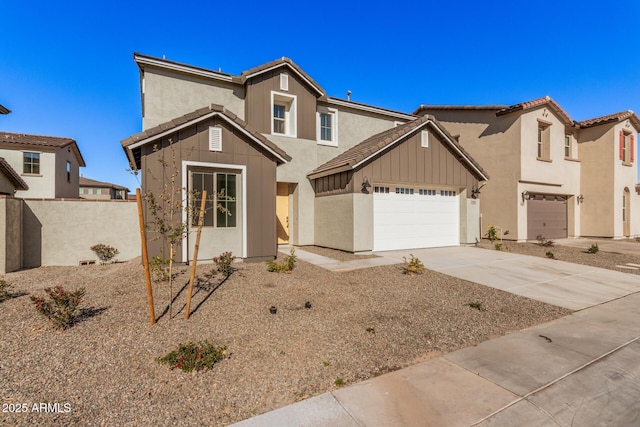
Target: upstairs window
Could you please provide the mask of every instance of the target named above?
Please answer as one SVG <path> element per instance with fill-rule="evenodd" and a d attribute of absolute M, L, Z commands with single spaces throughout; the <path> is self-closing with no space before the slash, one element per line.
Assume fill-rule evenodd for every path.
<path fill-rule="evenodd" d="M 620 130 L 620 160 L 622 160 L 624 164 L 632 164 L 634 161 L 634 147 L 635 143 L 634 139 L 634 135 Z"/>
<path fill-rule="evenodd" d="M 296 97 L 291 95 L 275 92 L 271 92 L 272 118 L 272 134 L 288 136 L 293 137 L 297 137 L 296 106 Z"/>
<path fill-rule="evenodd" d="M 23 155 L 23 174 L 40 174 L 40 153 L 24 152 Z"/>
<path fill-rule="evenodd" d="M 325 145 L 336 146 L 338 145 L 337 122 L 338 118 L 336 109 L 331 108 L 319 107 L 317 115 L 317 140 L 319 144 Z"/>
<path fill-rule="evenodd" d="M 66 163 L 66 170 L 67 182 L 71 182 L 71 164 L 68 160 Z"/>
<path fill-rule="evenodd" d="M 321 140 L 331 142 L 332 140 L 332 115 L 327 113 L 320 113 L 321 123 Z"/>
<path fill-rule="evenodd" d="M 550 161 L 550 131 L 551 125 L 547 123 L 538 122 L 537 139 L 537 160 L 543 160 Z"/>

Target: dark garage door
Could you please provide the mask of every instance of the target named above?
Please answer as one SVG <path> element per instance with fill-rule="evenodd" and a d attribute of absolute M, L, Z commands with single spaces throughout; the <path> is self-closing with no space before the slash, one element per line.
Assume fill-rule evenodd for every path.
<path fill-rule="evenodd" d="M 567 237 L 567 197 L 558 195 L 546 195 L 534 194 L 528 201 L 528 206 L 527 210 L 528 218 L 528 234 L 527 239 L 530 240 L 536 239 L 539 234 L 547 238 L 563 238 Z"/>

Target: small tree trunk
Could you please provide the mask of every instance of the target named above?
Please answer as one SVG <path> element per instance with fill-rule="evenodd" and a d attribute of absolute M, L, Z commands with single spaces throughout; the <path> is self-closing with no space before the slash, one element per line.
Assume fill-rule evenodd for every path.
<path fill-rule="evenodd" d="M 171 243 L 170 248 L 169 270 L 169 286 L 170 290 L 169 309 L 169 319 L 172 319 L 172 307 L 173 303 L 172 284 L 172 275 L 173 259 L 174 253 L 173 246 Z"/>
<path fill-rule="evenodd" d="M 202 195 L 201 205 L 199 213 L 198 221 L 198 225 L 193 257 L 192 260 L 193 262 L 190 275 L 189 286 L 187 294 L 187 299 L 184 317 L 185 319 L 189 319 L 190 313 L 190 306 L 194 281 L 198 255 L 200 238 L 201 234 L 201 230 L 203 225 L 203 219 L 205 208 L 205 204 L 207 193 L 205 189 Z"/>

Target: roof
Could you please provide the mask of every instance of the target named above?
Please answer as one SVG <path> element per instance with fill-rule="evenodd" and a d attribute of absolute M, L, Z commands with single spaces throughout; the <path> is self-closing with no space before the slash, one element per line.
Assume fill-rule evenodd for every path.
<path fill-rule="evenodd" d="M 505 109 L 510 106 L 504 105 L 429 105 L 421 104 L 413 113 L 414 115 L 418 115 L 424 111 L 441 110 L 451 110 L 455 111 L 460 110 L 491 110 L 496 111 Z"/>
<path fill-rule="evenodd" d="M 512 105 L 501 110 L 496 113 L 497 116 L 503 115 L 518 111 L 522 111 L 540 107 L 545 105 L 556 112 L 565 122 L 567 124 L 573 125 L 575 123 L 561 106 L 548 96 L 545 97 Z"/>
<path fill-rule="evenodd" d="M 83 177 L 79 177 L 79 186 L 82 187 L 106 188 L 113 188 L 117 190 L 126 190 L 127 192 L 131 192 L 128 188 L 107 182 L 103 182 Z"/>
<path fill-rule="evenodd" d="M 461 161 L 471 168 L 481 180 L 488 180 L 488 175 L 479 165 L 442 126 L 432 115 L 426 115 L 405 124 L 387 130 L 372 136 L 337 156 L 315 169 L 307 175 L 310 179 L 314 179 L 349 170 L 353 170 L 366 163 L 376 155 L 391 147 L 405 138 L 428 126 L 441 136 L 446 143 L 459 153 Z"/>
<path fill-rule="evenodd" d="M 1 105 L 0 106 L 0 114 L 8 114 L 12 111 L 7 108 Z"/>
<path fill-rule="evenodd" d="M 73 149 L 78 160 L 80 166 L 86 166 L 85 162 L 74 139 L 62 137 L 43 136 L 39 135 L 17 133 L 1 132 L 0 130 L 0 144 L 6 144 L 32 148 L 62 148 L 69 147 Z"/>
<path fill-rule="evenodd" d="M 0 157 L 0 173 L 4 174 L 14 185 L 17 190 L 28 190 L 29 188 L 25 181 L 21 178 L 19 174 L 14 170 L 4 158 Z"/>
<path fill-rule="evenodd" d="M 640 129 L 640 120 L 638 116 L 631 110 L 620 112 L 598 117 L 582 121 L 577 122 L 580 128 L 585 128 L 592 127 L 614 122 L 619 122 L 628 119 L 635 125 L 636 129 Z"/>
<path fill-rule="evenodd" d="M 251 78 L 280 67 L 285 66 L 295 73 L 313 89 L 314 89 L 319 96 L 325 95 L 325 91 L 306 73 L 296 64 L 291 59 L 283 56 L 282 58 L 266 63 L 242 72 L 240 76 L 241 82 L 242 83 Z"/>
<path fill-rule="evenodd" d="M 318 100 L 328 104 L 333 105 L 346 107 L 353 108 L 358 110 L 370 112 L 390 116 L 397 118 L 407 120 L 413 120 L 417 117 L 413 114 L 409 114 L 397 111 L 360 103 L 354 102 L 354 101 L 331 97 L 326 96 Z"/>
<path fill-rule="evenodd" d="M 128 158 L 133 169 L 138 169 L 131 150 L 154 141 L 162 137 L 199 122 L 215 116 L 221 117 L 233 126 L 237 128 L 250 138 L 270 152 L 283 163 L 290 161 L 291 157 L 285 152 L 258 132 L 249 127 L 246 123 L 224 107 L 216 104 L 211 104 L 210 106 L 201 108 L 192 112 L 133 135 L 121 141 L 122 146 Z"/>

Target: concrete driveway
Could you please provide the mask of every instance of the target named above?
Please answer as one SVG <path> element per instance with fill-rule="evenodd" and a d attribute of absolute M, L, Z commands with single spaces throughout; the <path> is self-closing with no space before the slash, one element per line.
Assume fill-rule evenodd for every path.
<path fill-rule="evenodd" d="M 640 276 L 631 274 L 543 258 L 470 247 L 450 247 L 380 252 L 375 254 L 401 263 L 404 256 L 408 258 L 412 254 L 420 259 L 428 269 L 548 303 L 574 310 L 579 310 L 609 301 L 640 291 Z"/>

